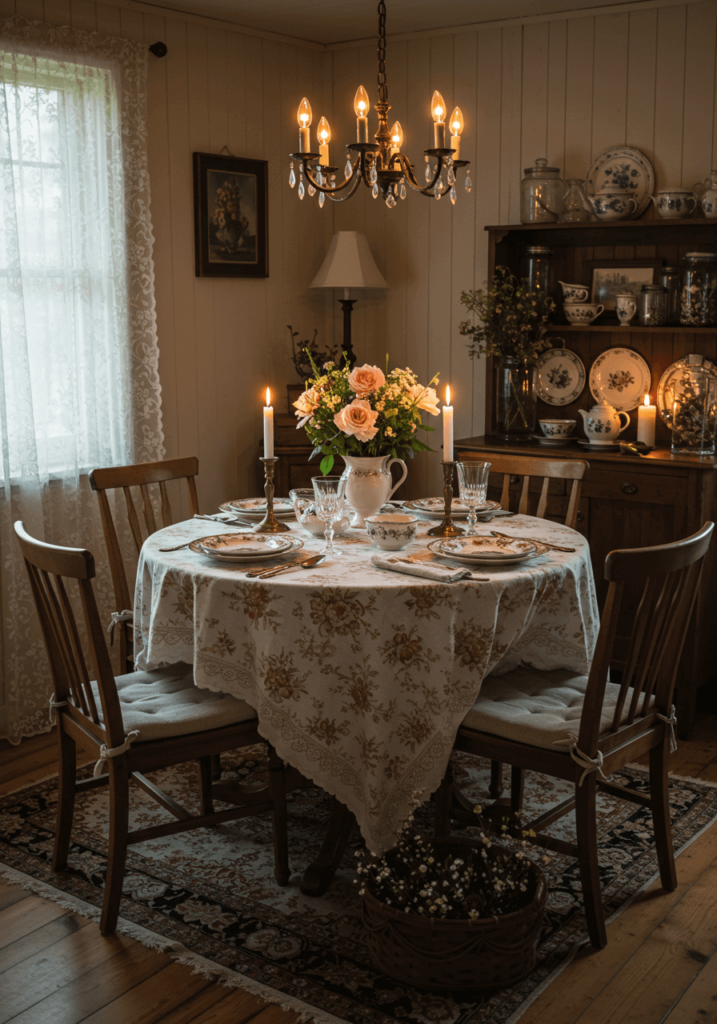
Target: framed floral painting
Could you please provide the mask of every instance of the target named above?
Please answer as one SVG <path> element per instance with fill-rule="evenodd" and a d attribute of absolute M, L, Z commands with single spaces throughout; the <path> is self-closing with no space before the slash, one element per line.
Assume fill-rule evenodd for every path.
<path fill-rule="evenodd" d="M 195 237 L 195 276 L 200 277 L 268 277 L 268 238 L 267 162 L 222 155 L 195 152 L 193 156 Z"/>

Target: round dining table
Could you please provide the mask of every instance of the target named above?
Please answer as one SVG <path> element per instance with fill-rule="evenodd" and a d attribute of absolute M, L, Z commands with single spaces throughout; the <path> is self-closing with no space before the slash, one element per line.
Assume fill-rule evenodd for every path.
<path fill-rule="evenodd" d="M 486 536 L 495 528 L 504 534 L 554 545 L 539 556 L 504 568 L 475 567 L 473 578 L 441 583 L 377 567 L 370 560 L 378 551 L 363 530 L 350 530 L 335 541 L 342 554 L 306 570 L 298 566 L 268 579 L 247 578 L 246 572 L 267 563 L 222 563 L 180 544 L 231 530 L 221 524 L 195 519 L 164 528 L 149 537 L 142 548 L 136 581 L 134 616 L 135 660 L 141 670 L 179 662 L 192 663 L 196 685 L 242 698 L 257 712 L 259 732 L 289 764 L 351 811 L 371 852 L 388 850 L 417 801 L 428 799 L 442 781 L 459 725 L 478 695 L 483 678 L 524 664 L 539 670 L 564 668 L 586 675 L 597 638 L 599 616 L 587 541 L 577 532 L 551 521 L 517 515 L 478 525 Z M 432 522 L 420 522 L 415 540 L 395 555 L 435 562 L 426 534 Z M 291 533 L 305 541 L 295 560 L 319 552 L 325 543 L 293 522 Z"/>

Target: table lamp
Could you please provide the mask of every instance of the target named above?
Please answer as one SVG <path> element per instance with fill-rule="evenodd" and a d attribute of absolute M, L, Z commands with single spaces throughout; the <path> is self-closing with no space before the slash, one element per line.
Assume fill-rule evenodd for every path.
<path fill-rule="evenodd" d="M 339 299 L 343 310 L 344 320 L 343 350 L 347 353 L 348 365 L 353 367 L 355 360 L 351 339 L 351 314 L 355 299 L 350 298 L 350 289 L 384 289 L 388 287 L 371 254 L 366 237 L 361 233 L 353 231 L 340 231 L 334 234 L 327 254 L 320 269 L 311 283 L 310 288 L 343 288 L 343 298 Z"/>

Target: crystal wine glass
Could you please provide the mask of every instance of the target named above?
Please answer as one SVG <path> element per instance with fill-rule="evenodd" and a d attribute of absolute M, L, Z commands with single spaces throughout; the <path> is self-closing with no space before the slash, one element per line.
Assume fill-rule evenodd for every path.
<path fill-rule="evenodd" d="M 457 462 L 457 467 L 460 499 L 469 509 L 468 527 L 467 535 L 477 535 L 477 508 L 485 503 L 489 477 L 490 463 L 474 462 L 467 463 Z"/>
<path fill-rule="evenodd" d="M 315 514 L 322 521 L 326 523 L 325 536 L 326 544 L 321 553 L 328 556 L 335 556 L 343 554 L 341 550 L 336 548 L 333 543 L 334 533 L 333 524 L 343 517 L 345 505 L 345 488 L 346 482 L 342 477 L 336 476 L 312 477 L 315 499 Z"/>

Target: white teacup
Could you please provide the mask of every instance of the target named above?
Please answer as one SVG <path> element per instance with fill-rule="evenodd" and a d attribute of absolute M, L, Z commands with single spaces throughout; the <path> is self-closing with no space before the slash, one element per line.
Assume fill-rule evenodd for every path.
<path fill-rule="evenodd" d="M 689 189 L 676 188 L 660 190 L 650 198 L 662 219 L 675 219 L 687 217 L 693 212 L 699 201 L 696 195 Z"/>
<path fill-rule="evenodd" d="M 415 538 L 419 518 L 411 515 L 400 513 L 388 513 L 366 517 L 365 521 L 367 533 L 374 544 L 383 550 L 398 550 L 404 547 Z"/>
<path fill-rule="evenodd" d="M 573 434 L 577 421 L 569 419 L 540 419 L 539 424 L 544 435 L 550 438 L 566 438 Z"/>
<path fill-rule="evenodd" d="M 621 326 L 629 326 L 632 319 L 635 315 L 637 308 L 636 300 L 634 295 L 629 293 L 617 294 L 615 298 L 616 308 L 616 314 Z"/>
<path fill-rule="evenodd" d="M 561 281 L 558 283 L 562 286 L 563 302 L 570 303 L 585 303 L 589 296 L 589 288 L 583 285 L 567 283 Z"/>
<path fill-rule="evenodd" d="M 585 303 L 564 303 L 563 307 L 566 317 L 571 324 L 590 324 L 603 312 L 604 308 L 603 304 Z"/>

